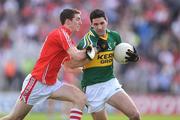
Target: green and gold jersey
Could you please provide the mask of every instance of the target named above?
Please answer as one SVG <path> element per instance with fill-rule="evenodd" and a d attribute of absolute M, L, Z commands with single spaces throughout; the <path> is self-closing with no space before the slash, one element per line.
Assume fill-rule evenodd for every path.
<path fill-rule="evenodd" d="M 106 36 L 101 39 L 107 40 L 108 44 L 108 49 L 102 52 L 100 52 L 97 54 L 96 54 L 95 58 L 83 67 L 83 78 L 81 83 L 82 87 L 84 87 L 98 83 L 107 81 L 114 77 L 113 70 L 113 52 L 117 44 L 121 43 L 121 39 L 119 34 L 117 32 L 113 31 L 107 29 L 106 32 Z M 80 50 L 85 48 L 89 45 L 93 45 L 91 46 L 97 47 L 97 42 L 99 37 L 95 31 L 91 28 L 89 31 L 83 38 L 79 43 L 77 47 Z"/>

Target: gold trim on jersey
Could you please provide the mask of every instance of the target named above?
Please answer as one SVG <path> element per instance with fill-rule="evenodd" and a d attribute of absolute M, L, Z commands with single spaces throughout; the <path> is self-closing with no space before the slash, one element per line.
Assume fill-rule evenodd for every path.
<path fill-rule="evenodd" d="M 102 38 L 100 39 L 107 40 L 108 36 L 108 33 L 104 34 L 106 35 L 100 36 L 98 37 Z"/>
<path fill-rule="evenodd" d="M 84 69 L 88 68 L 97 67 L 103 67 L 112 65 L 113 61 L 113 51 L 107 51 L 105 52 L 101 52 L 97 54 L 96 55 L 94 59 L 84 66 Z"/>
<path fill-rule="evenodd" d="M 95 38 L 95 35 L 90 31 L 89 30 L 88 34 L 94 36 Z"/>
<path fill-rule="evenodd" d="M 85 36 L 84 38 L 85 42 L 85 46 L 83 47 L 87 46 L 92 45 L 92 40 L 91 42 L 90 36 L 93 35 L 94 37 L 94 35 L 90 30 Z"/>

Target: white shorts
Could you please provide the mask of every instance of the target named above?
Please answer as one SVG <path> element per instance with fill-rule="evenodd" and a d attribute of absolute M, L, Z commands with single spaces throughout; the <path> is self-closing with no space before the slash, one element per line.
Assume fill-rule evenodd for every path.
<path fill-rule="evenodd" d="M 63 84 L 63 83 L 57 80 L 57 82 L 53 85 L 50 86 L 48 85 L 43 84 L 37 80 L 34 79 L 30 73 L 25 79 L 23 83 L 22 89 L 21 92 L 21 96 L 20 94 L 19 99 L 24 101 L 25 103 L 29 105 L 33 105 L 37 103 L 45 101 L 52 93 L 53 92 L 60 88 Z"/>
<path fill-rule="evenodd" d="M 120 91 L 124 91 L 122 87 L 120 86 L 122 86 L 118 81 L 116 78 L 112 78 L 112 79 L 106 82 L 104 82 L 92 85 L 86 87 L 85 93 L 87 98 L 88 104 L 87 103 L 88 107 L 88 113 L 98 112 L 99 111 L 103 110 L 105 107 L 105 103 L 108 101 L 111 96 Z"/>

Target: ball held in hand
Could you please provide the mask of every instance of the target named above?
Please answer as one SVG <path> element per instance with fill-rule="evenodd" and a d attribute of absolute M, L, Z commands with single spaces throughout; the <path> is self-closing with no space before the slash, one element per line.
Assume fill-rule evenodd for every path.
<path fill-rule="evenodd" d="M 133 52 L 134 52 L 134 50 L 133 46 L 128 43 L 122 43 L 118 44 L 115 48 L 114 53 L 114 58 L 117 62 L 121 64 L 125 64 L 128 63 L 127 57 L 129 57 L 129 55 L 127 55 L 127 53 L 129 50 Z"/>

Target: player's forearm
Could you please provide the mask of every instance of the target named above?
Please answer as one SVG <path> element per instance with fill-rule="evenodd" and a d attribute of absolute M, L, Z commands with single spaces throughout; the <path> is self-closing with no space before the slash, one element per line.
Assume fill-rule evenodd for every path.
<path fill-rule="evenodd" d="M 85 49 L 83 50 L 79 50 L 75 47 L 72 47 L 67 50 L 67 51 L 69 55 L 70 55 L 73 60 L 78 60 L 76 61 L 81 60 L 82 60 L 86 58 L 86 50 Z"/>
<path fill-rule="evenodd" d="M 80 61 L 86 59 L 87 58 L 86 54 L 86 50 L 85 49 L 83 50 L 78 50 L 75 52 L 76 53 L 72 55 L 72 59 L 77 60 L 75 61 Z"/>

